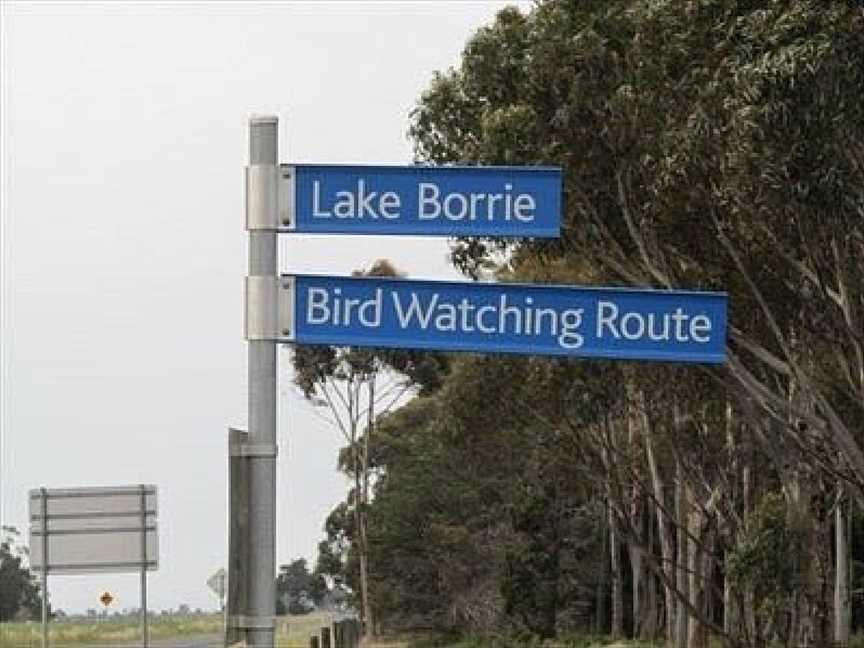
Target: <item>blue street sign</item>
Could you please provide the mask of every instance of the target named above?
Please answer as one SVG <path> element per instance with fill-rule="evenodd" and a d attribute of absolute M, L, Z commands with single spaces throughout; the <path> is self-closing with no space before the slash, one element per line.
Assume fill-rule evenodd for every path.
<path fill-rule="evenodd" d="M 286 275 L 283 283 L 293 291 L 293 323 L 285 328 L 294 334 L 285 338 L 301 344 L 318 344 L 526 354 L 681 362 L 720 363 L 725 361 L 727 294 L 721 293 L 489 283 L 420 281 L 395 279 Z"/>
<path fill-rule="evenodd" d="M 288 186 L 283 191 L 290 223 L 289 231 L 315 233 L 522 237 L 558 237 L 560 228 L 561 194 L 561 169 L 546 167 L 362 166 L 335 165 L 290 165 L 283 168 L 283 178 L 287 178 Z"/>

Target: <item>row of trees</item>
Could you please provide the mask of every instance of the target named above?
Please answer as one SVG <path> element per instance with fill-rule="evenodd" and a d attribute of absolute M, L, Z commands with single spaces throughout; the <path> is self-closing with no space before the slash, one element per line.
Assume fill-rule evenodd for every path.
<path fill-rule="evenodd" d="M 864 495 L 864 100 L 864 17 L 858 2 L 789 0 L 774 3 L 716 0 L 545 0 L 526 15 L 510 8 L 476 33 L 464 50 L 461 67 L 437 75 L 413 114 L 411 131 L 419 160 L 436 163 L 557 164 L 565 168 L 565 213 L 562 238 L 554 242 L 457 241 L 452 260 L 468 277 L 526 281 L 726 290 L 731 305 L 727 363 L 721 368 L 529 358 L 416 356 L 328 349 L 298 351 L 298 382 L 313 399 L 316 386 L 340 387 L 350 418 L 341 465 L 356 481 L 351 494 L 328 520 L 328 550 L 359 594 L 368 628 L 405 625 L 478 632 L 524 631 L 548 638 L 586 627 L 618 636 L 663 637 L 673 646 L 706 647 L 710 633 L 735 646 L 847 642 L 851 625 L 850 540 L 861 534 L 854 510 Z M 387 380 L 397 395 L 410 384 L 419 396 L 395 412 L 381 406 L 375 380 Z"/>

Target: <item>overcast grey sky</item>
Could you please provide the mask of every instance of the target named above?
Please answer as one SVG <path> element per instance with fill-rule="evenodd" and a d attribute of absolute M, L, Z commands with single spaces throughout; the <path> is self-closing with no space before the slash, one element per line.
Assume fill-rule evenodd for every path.
<path fill-rule="evenodd" d="M 0 457 L 0 521 L 27 530 L 27 491 L 32 488 L 154 483 L 160 488 L 160 569 L 149 578 L 151 607 L 158 610 L 184 603 L 211 609 L 218 603 L 204 583 L 226 560 L 226 429 L 246 422 L 246 350 L 242 335 L 242 290 L 247 244 L 242 211 L 248 116 L 261 113 L 280 116 L 281 161 L 407 163 L 412 151 L 405 135 L 409 112 L 435 72 L 456 64 L 467 37 L 506 4 L 529 8 L 530 2 L 391 2 L 27 3 L 4 1 L 2 7 L 2 438 Z M 282 352 L 277 563 L 303 555 L 312 562 L 325 516 L 344 494 L 346 482 L 334 469 L 340 437 L 312 415 L 290 382 L 287 352 Z M 282 270 L 344 274 L 386 256 L 413 277 L 451 278 L 446 241 L 427 238 L 282 237 Z M 106 589 L 116 597 L 115 609 L 139 605 L 136 575 L 53 576 L 50 586 L 54 605 L 74 612 L 99 607 L 97 597 Z"/>

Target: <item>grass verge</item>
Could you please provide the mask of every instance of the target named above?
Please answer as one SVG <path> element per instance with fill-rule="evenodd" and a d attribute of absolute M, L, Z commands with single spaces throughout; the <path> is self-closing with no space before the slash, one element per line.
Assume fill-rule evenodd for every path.
<path fill-rule="evenodd" d="M 310 648 L 310 638 L 315 635 L 320 636 L 321 627 L 329 627 L 332 634 L 333 614 L 316 612 L 305 615 L 280 617 L 277 621 L 276 644 L 277 648 Z"/>
<path fill-rule="evenodd" d="M 52 621 L 49 625 L 49 642 L 52 648 L 82 648 L 88 646 L 123 644 L 130 644 L 141 639 L 141 629 L 140 620 L 133 618 L 109 618 L 93 620 Z M 158 639 L 203 634 L 215 634 L 223 632 L 223 618 L 221 614 L 212 615 L 178 616 L 155 616 L 149 622 L 150 635 L 151 639 Z M 39 648 L 41 644 L 41 624 L 37 622 L 0 623 L 0 648 Z"/>

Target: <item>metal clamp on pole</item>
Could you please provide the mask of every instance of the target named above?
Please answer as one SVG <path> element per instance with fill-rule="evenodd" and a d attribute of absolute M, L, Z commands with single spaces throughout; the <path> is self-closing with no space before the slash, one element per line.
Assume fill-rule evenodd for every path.
<path fill-rule="evenodd" d="M 293 277 L 287 276 L 278 277 L 264 276 L 246 276 L 245 339 L 250 340 L 275 340 L 288 342 L 294 340 L 294 304 L 295 294 Z"/>
<path fill-rule="evenodd" d="M 229 455 L 233 457 L 278 457 L 278 446 L 274 444 L 261 444 L 239 443 L 229 445 Z"/>
<path fill-rule="evenodd" d="M 296 168 L 291 165 L 258 164 L 246 167 L 246 230 L 251 231 L 275 231 L 290 232 L 296 230 L 295 213 L 295 178 Z"/>
<path fill-rule="evenodd" d="M 245 629 L 274 629 L 276 625 L 275 617 L 269 616 L 262 616 L 256 617 L 245 615 L 234 615 L 227 617 L 227 624 L 231 627 Z"/>
<path fill-rule="evenodd" d="M 295 285 L 295 281 L 292 276 L 284 275 L 279 278 L 277 292 L 277 327 L 278 339 L 282 341 L 293 341 L 295 338 L 295 302 L 296 296 Z"/>
<path fill-rule="evenodd" d="M 278 206 L 278 230 L 281 232 L 290 232 L 296 230 L 296 168 L 292 165 L 280 165 L 279 170 L 277 208 Z"/>
<path fill-rule="evenodd" d="M 279 172 L 276 164 L 259 164 L 246 167 L 246 229 L 250 231 L 276 231 L 278 227 L 276 218 L 278 211 L 278 182 Z"/>

